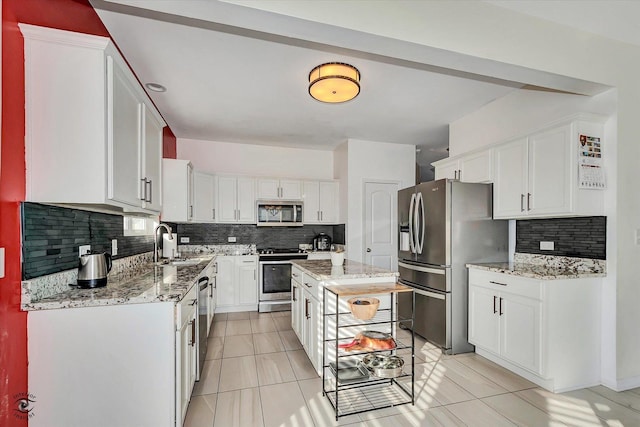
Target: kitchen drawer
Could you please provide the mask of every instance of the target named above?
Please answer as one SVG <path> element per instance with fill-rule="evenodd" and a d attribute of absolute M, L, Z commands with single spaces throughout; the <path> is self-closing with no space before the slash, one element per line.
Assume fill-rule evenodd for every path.
<path fill-rule="evenodd" d="M 480 286 L 499 292 L 506 292 L 525 297 L 542 300 L 543 294 L 543 287 L 540 280 L 521 277 L 503 273 L 498 273 L 469 268 L 469 284 Z"/>
<path fill-rule="evenodd" d="M 303 288 L 314 298 L 318 300 L 322 298 L 321 292 L 322 288 L 319 283 L 319 281 L 315 279 L 308 275 L 304 275 L 302 280 Z"/>
<path fill-rule="evenodd" d="M 302 285 L 305 276 L 303 272 L 298 267 L 294 266 L 292 266 L 291 275 L 293 280 Z"/>
<path fill-rule="evenodd" d="M 185 296 L 184 296 L 176 306 L 176 330 L 180 330 L 182 326 L 186 322 L 187 322 L 193 318 L 193 313 L 196 309 L 197 300 L 197 296 L 198 286 L 192 286 Z"/>

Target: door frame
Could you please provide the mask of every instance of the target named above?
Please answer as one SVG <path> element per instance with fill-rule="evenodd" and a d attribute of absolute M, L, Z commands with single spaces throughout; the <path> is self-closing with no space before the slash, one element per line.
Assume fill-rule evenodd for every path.
<path fill-rule="evenodd" d="M 363 178 L 362 183 L 362 201 L 361 210 L 362 208 L 361 223 L 361 258 L 364 265 L 366 258 L 366 206 L 367 202 L 366 197 L 366 190 L 367 184 L 392 184 L 396 186 L 396 192 L 402 188 L 402 181 L 396 180 L 373 179 Z M 396 234 L 396 238 L 392 240 L 395 252 L 392 252 L 392 267 L 397 271 L 398 254 L 397 233 Z M 397 221 L 397 205 L 396 207 L 396 223 Z"/>

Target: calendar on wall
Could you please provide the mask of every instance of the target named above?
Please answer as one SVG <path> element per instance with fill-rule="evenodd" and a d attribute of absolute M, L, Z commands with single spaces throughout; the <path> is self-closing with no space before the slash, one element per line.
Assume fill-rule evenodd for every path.
<path fill-rule="evenodd" d="M 578 169 L 579 188 L 584 189 L 606 189 L 606 184 L 602 153 L 602 142 L 600 137 L 596 137 L 580 134 L 579 139 L 578 164 Z"/>

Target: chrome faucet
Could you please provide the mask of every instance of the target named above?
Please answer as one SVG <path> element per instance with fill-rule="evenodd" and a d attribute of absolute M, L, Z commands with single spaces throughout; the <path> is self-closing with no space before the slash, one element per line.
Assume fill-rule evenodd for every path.
<path fill-rule="evenodd" d="M 173 240 L 172 232 L 172 228 L 165 224 L 161 223 L 155 228 L 154 233 L 154 263 L 158 263 L 158 242 L 157 233 L 160 228 L 164 228 L 167 232 L 169 235 L 168 239 Z"/>

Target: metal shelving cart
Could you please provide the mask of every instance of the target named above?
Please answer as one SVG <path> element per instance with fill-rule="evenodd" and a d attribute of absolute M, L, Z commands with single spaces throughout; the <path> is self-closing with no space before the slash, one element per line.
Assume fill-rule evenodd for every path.
<path fill-rule="evenodd" d="M 407 404 L 415 404 L 414 376 L 415 372 L 415 359 L 413 326 L 415 307 L 415 294 L 412 288 L 396 283 L 372 283 L 349 285 L 325 285 L 323 292 L 322 361 L 323 394 L 327 397 L 335 411 L 336 422 L 339 417 Z M 396 344 L 394 348 L 379 350 L 362 349 L 353 351 L 340 348 L 339 344 L 355 340 L 356 333 L 367 330 L 372 327 L 387 329 Z M 360 363 L 364 356 L 376 353 L 401 356 L 405 361 L 401 374 L 390 378 L 376 377 Z M 390 295 L 390 308 L 379 308 L 371 320 L 357 320 L 347 308 L 345 297 L 363 297 L 367 295 Z M 398 292 L 412 292 L 412 309 L 410 318 L 400 318 L 396 306 Z M 411 330 L 410 338 L 398 338 L 397 333 L 400 325 Z M 407 361 L 410 357 L 410 372 Z"/>

